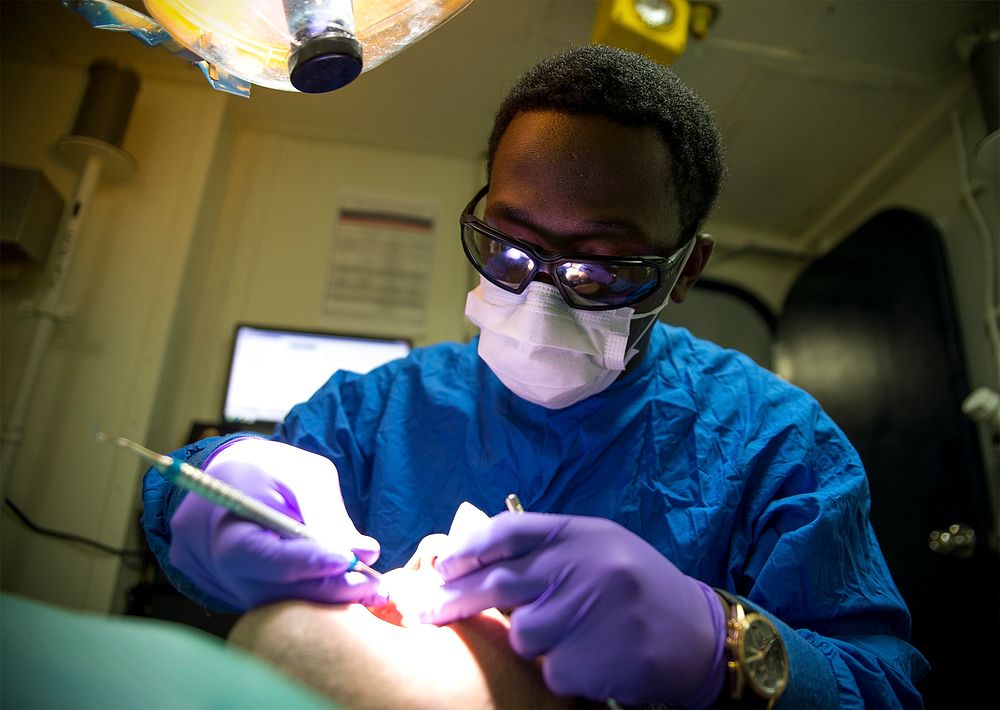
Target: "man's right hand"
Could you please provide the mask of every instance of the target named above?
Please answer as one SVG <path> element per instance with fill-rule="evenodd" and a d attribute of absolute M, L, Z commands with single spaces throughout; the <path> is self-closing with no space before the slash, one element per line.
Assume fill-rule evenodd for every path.
<path fill-rule="evenodd" d="M 205 592 L 242 611 L 282 599 L 301 599 L 329 603 L 378 603 L 378 581 L 360 572 L 347 571 L 355 555 L 368 565 L 379 557 L 379 542 L 359 533 L 347 513 L 339 487 L 338 473 L 333 463 L 324 457 L 281 443 L 253 438 L 237 440 L 212 456 L 205 471 L 307 526 L 323 544 L 312 540 L 284 538 L 189 491 L 170 521 L 172 540 L 169 554 L 171 563 Z"/>

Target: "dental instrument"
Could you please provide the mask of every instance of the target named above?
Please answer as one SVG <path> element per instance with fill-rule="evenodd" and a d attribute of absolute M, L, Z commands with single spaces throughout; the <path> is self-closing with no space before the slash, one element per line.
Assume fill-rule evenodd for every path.
<path fill-rule="evenodd" d="M 513 493 L 506 495 L 505 504 L 508 510 L 513 513 L 524 513 L 525 511 L 517 495 Z"/>
<path fill-rule="evenodd" d="M 124 437 L 110 437 L 102 432 L 97 432 L 97 439 L 129 450 L 152 465 L 156 470 L 173 483 L 225 508 L 240 517 L 256 523 L 285 537 L 309 539 L 324 544 L 306 526 L 263 503 L 225 482 L 187 463 L 180 462 L 167 455 L 160 454 Z M 361 561 L 352 552 L 353 560 L 348 566 L 347 571 L 358 571 L 376 579 L 381 579 L 382 574 Z"/>

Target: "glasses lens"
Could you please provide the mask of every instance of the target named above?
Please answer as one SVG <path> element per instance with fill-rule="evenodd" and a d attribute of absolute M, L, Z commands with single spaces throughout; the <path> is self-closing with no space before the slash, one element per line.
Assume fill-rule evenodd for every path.
<path fill-rule="evenodd" d="M 467 223 L 463 228 L 462 236 L 468 254 L 479 271 L 491 281 L 499 286 L 514 290 L 519 289 L 533 274 L 536 265 L 530 255 L 514 246 L 508 245 L 480 232 Z"/>
<path fill-rule="evenodd" d="M 619 306 L 637 302 L 654 291 L 658 284 L 658 271 L 653 266 L 644 264 L 622 264 L 591 262 L 564 262 L 557 267 L 558 277 L 565 288 L 564 291 L 575 305 L 594 306 Z"/>

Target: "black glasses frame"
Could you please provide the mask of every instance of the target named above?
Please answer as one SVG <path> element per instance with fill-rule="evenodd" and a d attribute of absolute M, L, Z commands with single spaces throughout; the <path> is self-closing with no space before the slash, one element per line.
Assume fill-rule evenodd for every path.
<path fill-rule="evenodd" d="M 643 300 L 658 291 L 664 281 L 664 274 L 677 266 L 677 261 L 687 248 L 694 237 L 684 243 L 668 257 L 656 255 L 623 257 L 574 253 L 542 254 L 536 246 L 501 232 L 474 216 L 475 205 L 488 193 L 489 184 L 479 190 L 460 215 L 460 227 L 463 250 L 470 262 L 481 275 L 499 288 L 515 294 L 521 294 L 541 271 L 548 274 L 559 291 L 564 301 L 573 309 L 600 311 L 626 307 Z M 656 282 L 652 290 L 624 300 L 616 304 L 581 304 L 572 301 L 572 296 L 565 291 L 570 287 L 563 283 L 556 270 L 563 263 L 586 263 L 613 264 L 625 266 L 645 266 L 653 268 L 656 273 Z M 465 237 L 465 228 L 471 229 L 499 242 L 523 251 L 533 259 L 535 264 L 531 272 L 525 279 L 521 286 L 514 288 L 496 281 L 482 270 L 471 253 Z"/>

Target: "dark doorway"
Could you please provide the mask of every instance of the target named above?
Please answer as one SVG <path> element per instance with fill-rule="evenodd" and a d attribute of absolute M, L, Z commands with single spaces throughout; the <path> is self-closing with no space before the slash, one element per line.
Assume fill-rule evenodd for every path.
<path fill-rule="evenodd" d="M 909 210 L 891 209 L 877 214 L 829 253 L 809 266 L 794 283 L 778 322 L 778 343 L 791 380 L 815 396 L 857 447 L 869 475 L 873 502 L 871 520 L 895 579 L 913 614 L 913 642 L 933 665 L 921 688 L 928 708 L 1000 707 L 1000 597 L 998 552 L 988 546 L 992 522 L 981 455 L 973 425 L 961 415 L 960 406 L 969 389 L 948 269 L 938 232 L 932 223 Z M 955 523 L 977 532 L 976 546 L 956 545 L 954 533 L 935 553 L 928 544 L 932 530 L 947 531 Z"/>

